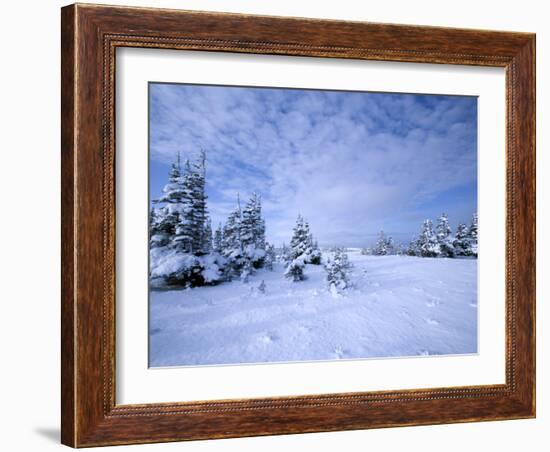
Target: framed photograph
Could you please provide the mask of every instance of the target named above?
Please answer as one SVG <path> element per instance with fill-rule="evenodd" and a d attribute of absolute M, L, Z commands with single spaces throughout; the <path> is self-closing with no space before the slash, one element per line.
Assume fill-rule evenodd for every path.
<path fill-rule="evenodd" d="M 535 38 L 534 34 L 75 4 L 62 8 L 62 443 L 79 447 L 524 418 L 535 417 Z"/>

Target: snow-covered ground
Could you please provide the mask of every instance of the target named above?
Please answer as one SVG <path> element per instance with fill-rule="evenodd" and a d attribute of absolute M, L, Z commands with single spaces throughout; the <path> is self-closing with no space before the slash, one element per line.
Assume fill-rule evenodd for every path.
<path fill-rule="evenodd" d="M 153 291 L 150 297 L 150 366 L 205 365 L 394 357 L 477 353 L 477 261 L 473 259 L 422 258 L 405 256 L 362 256 L 355 250 L 349 253 L 350 260 L 354 265 L 352 277 L 353 288 L 336 297 L 327 290 L 323 266 L 306 265 L 307 281 L 292 282 L 283 277 L 284 267 L 276 263 L 273 271 L 259 270 L 250 279 L 248 284 L 236 281 L 215 286 L 183 290 Z M 257 287 L 265 280 L 265 294 Z"/>

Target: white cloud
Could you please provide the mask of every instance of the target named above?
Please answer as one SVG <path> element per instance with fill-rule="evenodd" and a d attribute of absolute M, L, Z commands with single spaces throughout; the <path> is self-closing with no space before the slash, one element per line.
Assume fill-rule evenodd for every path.
<path fill-rule="evenodd" d="M 166 163 L 171 162 L 178 151 L 192 158 L 201 147 L 207 151 L 209 207 L 215 223 L 224 218 L 239 191 L 244 197 L 255 191 L 263 196 L 269 237 L 278 243 L 289 238 L 296 215 L 300 212 L 308 218 L 313 230 L 321 242 L 357 243 L 381 228 L 408 236 L 428 213 L 443 209 L 458 221 L 465 221 L 475 206 L 476 150 L 476 106 L 473 98 L 378 94 L 153 84 L 151 88 L 151 158 Z M 453 190 L 464 191 L 463 195 L 449 195 Z"/>

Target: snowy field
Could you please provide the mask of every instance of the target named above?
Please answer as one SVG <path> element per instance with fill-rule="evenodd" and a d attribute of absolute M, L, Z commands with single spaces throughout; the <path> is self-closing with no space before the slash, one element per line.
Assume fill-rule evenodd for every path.
<path fill-rule="evenodd" d="M 477 259 L 424 258 L 405 256 L 364 256 L 356 252 L 349 252 L 349 257 L 354 266 L 351 281 L 354 286 L 342 295 L 333 295 L 326 289 L 325 272 L 322 265 L 306 265 L 307 280 L 300 282 L 292 282 L 283 277 L 284 266 L 276 263 L 273 271 L 262 269 L 251 276 L 248 284 L 236 281 L 215 286 L 182 290 L 152 291 L 150 297 L 150 331 L 149 358 L 151 367 L 327 360 L 477 353 Z M 258 288 L 265 280 L 265 294 Z"/>

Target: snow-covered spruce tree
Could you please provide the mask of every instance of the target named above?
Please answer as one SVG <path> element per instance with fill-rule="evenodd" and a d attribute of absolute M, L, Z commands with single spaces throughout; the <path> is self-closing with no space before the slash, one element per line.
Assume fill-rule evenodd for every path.
<path fill-rule="evenodd" d="M 265 221 L 262 216 L 261 199 L 254 193 L 243 209 L 240 224 L 240 236 L 245 257 L 249 260 L 254 268 L 258 268 L 262 267 L 264 263 L 266 243 L 265 238 Z"/>
<path fill-rule="evenodd" d="M 240 236 L 242 243 L 243 247 L 250 245 L 254 246 L 255 233 L 256 221 L 255 212 L 256 214 L 256 208 L 255 204 L 256 200 L 255 194 L 244 206 L 241 211 L 240 232 Z"/>
<path fill-rule="evenodd" d="M 454 248 L 456 256 L 467 256 L 471 255 L 470 245 L 469 238 L 469 231 L 468 227 L 464 224 L 459 224 L 457 229 L 453 243 Z"/>
<path fill-rule="evenodd" d="M 379 232 L 379 236 L 376 242 L 374 247 L 373 254 L 378 256 L 385 255 L 387 254 L 386 245 L 386 238 L 384 233 L 382 230 Z"/>
<path fill-rule="evenodd" d="M 165 284 L 185 286 L 197 286 L 219 282 L 223 277 L 226 260 L 218 254 L 212 252 L 212 236 L 211 227 L 207 220 L 205 185 L 205 154 L 201 151 L 201 157 L 197 164 L 186 161 L 183 173 L 180 168 L 179 155 L 177 162 L 172 165 L 168 184 L 164 187 L 162 196 L 155 202 L 164 204 L 158 216 L 154 230 L 160 232 L 155 235 L 169 234 L 170 242 L 164 246 L 159 248 L 152 247 L 150 252 L 151 264 L 151 278 L 156 281 L 161 281 Z"/>
<path fill-rule="evenodd" d="M 158 209 L 152 208 L 150 212 L 149 231 L 149 240 L 150 248 L 154 248 L 167 246 L 171 241 L 174 231 L 174 226 L 177 222 L 177 216 L 171 216 L 170 218 L 166 218 L 165 214 L 162 209 Z"/>
<path fill-rule="evenodd" d="M 244 263 L 244 256 L 241 238 L 241 214 L 240 203 L 238 202 L 235 210 L 229 214 L 223 228 L 222 249 L 221 248 L 222 255 L 228 259 L 231 270 L 231 276 L 237 276 L 239 275 Z"/>
<path fill-rule="evenodd" d="M 266 253 L 264 261 L 264 266 L 269 270 L 273 270 L 273 266 L 276 260 L 276 255 L 275 248 L 273 244 L 267 244 L 266 242 Z"/>
<path fill-rule="evenodd" d="M 204 254 L 208 252 L 205 248 L 209 239 L 211 244 L 211 226 L 209 237 L 207 236 L 208 232 L 206 228 L 207 218 L 208 217 L 206 204 L 207 198 L 205 190 L 206 178 L 206 153 L 201 149 L 199 161 L 192 165 L 191 177 L 193 192 L 193 205 L 195 221 L 193 235 L 193 246 L 195 254 Z"/>
<path fill-rule="evenodd" d="M 419 236 L 418 241 L 420 256 L 425 257 L 438 257 L 440 254 L 440 247 L 435 234 L 433 230 L 433 225 L 431 219 L 426 219 L 423 224 L 423 228 Z"/>
<path fill-rule="evenodd" d="M 293 259 L 289 262 L 285 271 L 284 276 L 290 279 L 295 282 L 301 281 L 305 279 L 304 270 L 305 266 L 304 257 L 300 256 L 299 258 Z"/>
<path fill-rule="evenodd" d="M 469 230 L 468 236 L 471 255 L 477 258 L 478 256 L 478 218 L 477 213 L 473 213 L 472 220 Z"/>
<path fill-rule="evenodd" d="M 348 256 L 344 249 L 338 248 L 327 260 L 325 264 L 326 276 L 327 284 L 330 291 L 335 294 L 349 287 L 349 282 L 348 273 L 351 266 L 348 259 Z"/>
<path fill-rule="evenodd" d="M 181 178 L 180 157 L 178 153 L 177 161 L 172 164 L 169 176 L 168 182 L 162 189 L 162 196 L 158 199 L 153 201 L 154 204 L 160 204 L 163 206 L 155 209 L 155 220 L 151 230 L 150 239 L 150 243 L 152 247 L 160 247 L 173 245 L 177 226 L 179 222 L 180 215 L 183 211 L 184 207 L 183 199 L 184 195 L 184 189 Z"/>
<path fill-rule="evenodd" d="M 293 235 L 290 244 L 290 259 L 294 260 L 302 256 L 304 263 L 309 263 L 312 254 L 313 248 L 309 226 L 309 225 L 301 215 L 298 215 L 295 226 L 293 229 Z"/>
<path fill-rule="evenodd" d="M 182 184 L 181 173 L 180 157 L 179 153 L 178 153 L 176 162 L 172 163 L 168 182 L 162 189 L 163 195 L 158 199 L 153 202 L 157 203 L 181 204 L 184 194 L 184 188 Z"/>
<path fill-rule="evenodd" d="M 311 234 L 310 233 L 311 252 L 307 263 L 309 263 L 313 265 L 320 265 L 322 261 L 322 254 L 318 244 L 318 242 L 313 240 L 313 235 Z"/>
<path fill-rule="evenodd" d="M 211 221 L 209 217 L 207 217 L 205 224 L 204 230 L 204 234 L 203 243 L 202 249 L 205 254 L 211 253 L 213 250 L 213 236 L 211 224 Z"/>
<path fill-rule="evenodd" d="M 408 247 L 406 251 L 406 254 L 410 256 L 421 256 L 420 245 L 419 240 L 417 237 L 413 237 L 413 238 L 410 242 Z"/>
<path fill-rule="evenodd" d="M 361 249 L 360 254 L 363 255 L 372 255 L 373 253 L 372 248 L 368 247 L 365 247 Z"/>
<path fill-rule="evenodd" d="M 195 191 L 195 182 L 190 162 L 187 160 L 184 167 L 184 171 L 181 179 L 182 191 L 180 205 L 178 209 L 178 214 L 179 220 L 176 226 L 173 241 L 174 246 L 183 253 L 195 254 L 203 231 L 198 226 L 198 219 L 194 201 Z"/>
<path fill-rule="evenodd" d="M 191 165 L 191 177 L 193 193 L 193 205 L 195 221 L 193 236 L 193 243 L 194 253 L 198 255 L 206 254 L 210 251 L 207 247 L 211 247 L 212 241 L 211 225 L 209 231 L 207 228 L 208 215 L 207 208 L 207 198 L 205 189 L 206 181 L 206 153 L 201 149 L 199 159 Z"/>
<path fill-rule="evenodd" d="M 254 217 L 256 221 L 254 242 L 256 249 L 265 250 L 266 246 L 266 240 L 265 236 L 266 230 L 266 226 L 265 219 L 262 214 L 262 209 L 261 198 L 254 193 L 255 201 L 255 213 Z"/>
<path fill-rule="evenodd" d="M 213 241 L 213 251 L 219 253 L 221 253 L 222 249 L 222 244 L 223 238 L 222 227 L 221 223 L 220 223 L 214 234 Z"/>
<path fill-rule="evenodd" d="M 395 244 L 392 237 L 390 236 L 388 236 L 386 240 L 386 245 L 387 255 L 391 255 L 396 254 L 396 251 Z"/>
<path fill-rule="evenodd" d="M 302 216 L 298 215 L 295 226 L 293 229 L 293 234 L 287 259 L 287 267 L 284 275 L 294 281 L 300 281 L 305 279 L 304 272 L 305 264 L 310 258 L 312 249 L 311 248 L 309 226 Z"/>
<path fill-rule="evenodd" d="M 393 250 L 392 254 L 399 256 L 406 254 L 406 250 L 405 246 L 401 243 L 395 243 L 394 241 L 393 246 Z"/>
<path fill-rule="evenodd" d="M 374 255 L 381 256 L 393 254 L 394 248 L 393 240 L 390 236 L 386 236 L 382 229 L 379 234 L 379 237 L 375 245 L 373 252 Z"/>
<path fill-rule="evenodd" d="M 286 264 L 289 262 L 290 258 L 290 251 L 288 247 L 284 241 L 281 248 L 280 254 L 278 257 L 278 259 L 281 263 Z"/>
<path fill-rule="evenodd" d="M 448 219 L 447 215 L 443 213 L 438 219 L 436 227 L 436 235 L 437 241 L 439 245 L 441 257 L 455 257 L 455 249 L 453 245 L 452 231 L 449 225 Z"/>
<path fill-rule="evenodd" d="M 199 256 L 208 253 L 204 248 L 207 241 L 206 221 L 207 217 L 205 186 L 205 154 L 201 150 L 201 156 L 198 162 L 192 164 L 187 160 L 184 167 L 184 172 L 181 178 L 182 189 L 181 202 L 182 207 L 179 213 L 179 223 L 176 229 L 174 241 L 176 245 L 182 252 L 189 253 Z"/>

